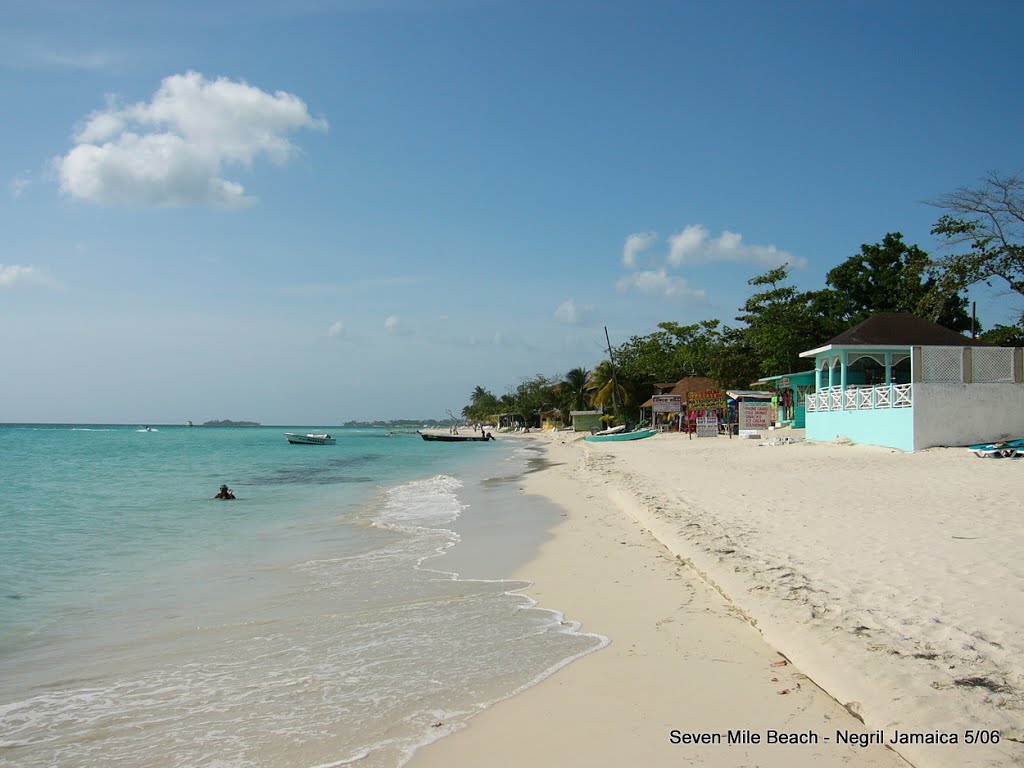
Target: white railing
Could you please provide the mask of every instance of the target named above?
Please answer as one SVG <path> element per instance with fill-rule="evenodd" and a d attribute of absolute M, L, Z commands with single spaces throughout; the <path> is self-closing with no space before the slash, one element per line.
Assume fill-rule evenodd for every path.
<path fill-rule="evenodd" d="M 832 387 L 829 393 L 829 409 L 835 411 L 842 410 L 842 387 Z"/>
<path fill-rule="evenodd" d="M 858 390 L 854 388 L 849 388 L 845 390 L 843 400 L 843 406 L 845 410 L 854 410 L 858 408 Z"/>
<path fill-rule="evenodd" d="M 854 390 L 857 397 L 857 409 L 870 409 L 874 407 L 872 395 L 873 395 L 874 388 L 870 387 L 865 387 L 860 389 Z"/>
<path fill-rule="evenodd" d="M 901 408 L 912 407 L 912 397 L 913 389 L 911 384 L 876 385 L 874 386 L 850 386 L 845 389 L 841 387 L 823 387 L 818 392 L 807 394 L 805 402 L 807 412 L 818 412 L 848 410 L 866 410 L 886 408 Z"/>
<path fill-rule="evenodd" d="M 892 407 L 897 408 L 908 407 L 912 406 L 912 384 L 904 384 L 902 385 L 894 385 L 893 388 L 894 401 Z"/>
<path fill-rule="evenodd" d="M 891 407 L 891 392 L 890 385 L 885 385 L 881 386 L 877 386 L 873 389 L 875 396 L 875 408 L 886 408 Z"/>

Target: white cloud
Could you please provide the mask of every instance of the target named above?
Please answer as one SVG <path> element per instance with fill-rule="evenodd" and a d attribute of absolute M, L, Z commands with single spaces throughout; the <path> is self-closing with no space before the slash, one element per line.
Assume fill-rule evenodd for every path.
<path fill-rule="evenodd" d="M 327 334 L 329 338 L 343 338 L 346 334 L 346 328 L 340 321 L 336 321 L 328 327 Z"/>
<path fill-rule="evenodd" d="M 670 249 L 667 262 L 675 267 L 685 264 L 700 264 L 716 262 L 738 262 L 751 263 L 769 267 L 776 267 L 787 263 L 797 267 L 806 266 L 806 259 L 797 257 L 772 245 L 756 245 L 743 243 L 741 234 L 724 230 L 719 237 L 713 238 L 707 228 L 700 224 L 688 226 L 668 239 Z"/>
<path fill-rule="evenodd" d="M 636 266 L 639 253 L 651 247 L 656 241 L 657 237 L 656 233 L 649 231 L 649 232 L 629 234 L 626 239 L 623 247 L 622 256 L 622 262 L 625 267 L 632 268 Z"/>
<path fill-rule="evenodd" d="M 582 304 L 578 304 L 572 299 L 567 299 L 560 304 L 556 309 L 554 315 L 559 322 L 569 325 L 575 325 L 583 323 L 592 313 L 594 309 L 594 305 Z"/>
<path fill-rule="evenodd" d="M 131 204 L 165 206 L 204 205 L 236 209 L 252 202 L 241 185 L 222 176 L 225 166 L 249 167 L 261 156 L 281 165 L 299 151 L 286 135 L 300 128 L 327 130 L 326 120 L 312 118 L 304 102 L 295 95 L 281 91 L 271 94 L 245 83 L 222 78 L 210 80 L 193 71 L 165 78 L 151 100 L 119 108 L 111 98 L 106 108 L 90 115 L 73 137 L 77 144 L 65 155 L 54 160 L 62 191 L 69 196 L 103 204 Z"/>
<path fill-rule="evenodd" d="M 21 196 L 25 190 L 33 184 L 31 176 L 27 172 L 18 174 L 9 184 L 9 189 L 12 197 L 17 198 Z"/>
<path fill-rule="evenodd" d="M 673 299 L 690 299 L 703 302 L 705 298 L 705 290 L 692 288 L 686 278 L 669 275 L 665 269 L 636 272 L 619 280 L 616 285 L 619 291 L 636 290 L 647 295 L 660 296 Z"/>
<path fill-rule="evenodd" d="M 11 288 L 21 285 L 36 285 L 50 287 L 57 287 L 57 282 L 35 267 L 28 266 L 0 264 L 0 288 Z"/>
<path fill-rule="evenodd" d="M 385 319 L 384 324 L 385 330 L 392 335 L 410 335 L 413 331 L 405 325 L 399 315 L 390 315 Z"/>

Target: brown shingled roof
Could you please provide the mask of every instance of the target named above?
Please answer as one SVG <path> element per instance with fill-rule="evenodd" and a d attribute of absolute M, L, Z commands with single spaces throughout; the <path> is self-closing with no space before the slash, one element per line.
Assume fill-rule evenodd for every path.
<path fill-rule="evenodd" d="M 991 346 L 975 339 L 971 339 L 949 329 L 928 320 L 909 313 L 882 312 L 873 316 L 840 334 L 822 346 L 878 345 L 923 346 Z"/>
<path fill-rule="evenodd" d="M 695 376 L 691 376 L 678 380 L 669 391 L 663 394 L 681 395 L 685 401 L 688 392 L 697 391 L 716 390 L 720 388 L 716 382 L 706 377 Z M 647 408 L 652 407 L 653 397 L 641 405 L 641 408 Z M 662 387 L 667 385 L 658 384 L 654 386 Z"/>

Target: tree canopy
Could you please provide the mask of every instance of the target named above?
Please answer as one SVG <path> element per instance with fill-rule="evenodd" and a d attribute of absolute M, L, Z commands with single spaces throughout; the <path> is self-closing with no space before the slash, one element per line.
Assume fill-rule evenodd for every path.
<path fill-rule="evenodd" d="M 1024 176 L 990 172 L 975 187 L 964 187 L 929 203 L 935 207 L 946 212 L 938 220 L 931 232 L 943 237 L 954 251 L 938 261 L 938 289 L 932 298 L 934 303 L 943 291 L 959 291 L 981 282 L 991 284 L 994 279 L 1000 281 L 1012 292 L 1024 299 Z"/>
<path fill-rule="evenodd" d="M 827 273 L 826 282 L 833 291 L 832 310 L 849 325 L 856 324 L 879 312 L 907 312 L 927 317 L 945 327 L 961 332 L 971 329 L 971 319 L 966 309 L 966 299 L 956 292 L 940 286 L 933 274 L 936 265 L 926 252 L 917 246 L 904 243 L 902 232 L 892 232 L 885 235 L 881 243 L 860 245 L 861 251 Z"/>

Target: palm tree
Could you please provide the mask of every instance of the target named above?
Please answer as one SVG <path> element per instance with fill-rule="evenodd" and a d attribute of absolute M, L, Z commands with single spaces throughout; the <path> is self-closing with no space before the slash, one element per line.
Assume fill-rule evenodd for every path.
<path fill-rule="evenodd" d="M 577 367 L 568 371 L 561 382 L 559 392 L 561 401 L 560 406 L 563 413 L 563 419 L 567 424 L 569 421 L 568 416 L 570 411 L 577 410 L 586 410 L 590 407 L 591 401 L 587 370 L 581 367 Z"/>
<path fill-rule="evenodd" d="M 595 406 L 603 407 L 609 403 L 623 407 L 631 402 L 629 391 L 621 379 L 616 383 L 612 366 L 609 360 L 604 360 L 596 366 L 594 370 L 590 372 L 588 380 L 588 388 L 592 390 L 591 401 Z"/>
<path fill-rule="evenodd" d="M 468 420 L 475 421 L 485 421 L 497 411 L 498 399 L 489 391 L 478 385 L 474 389 L 470 397 L 471 403 L 462 409 L 462 416 Z"/>

